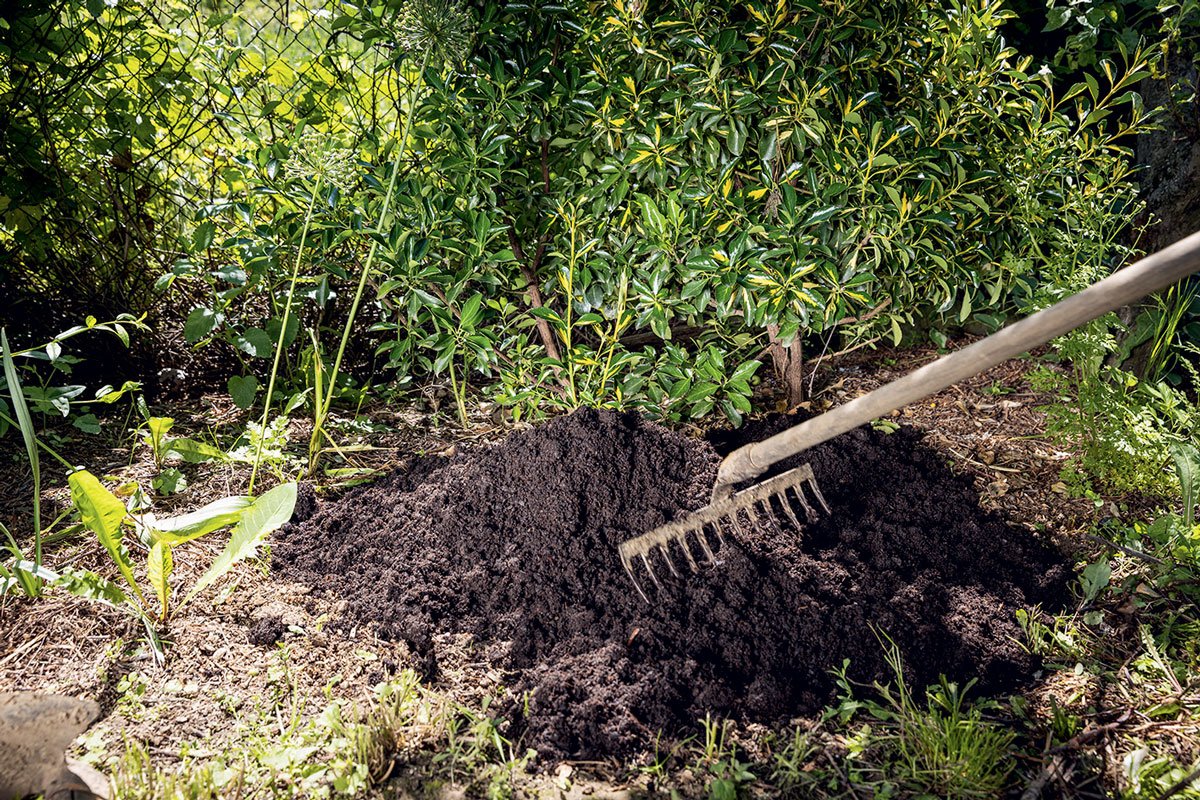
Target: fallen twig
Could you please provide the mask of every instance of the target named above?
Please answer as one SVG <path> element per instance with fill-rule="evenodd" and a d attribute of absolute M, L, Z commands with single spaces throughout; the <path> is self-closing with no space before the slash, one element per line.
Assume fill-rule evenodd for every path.
<path fill-rule="evenodd" d="M 1062 755 L 1056 755 L 1047 762 L 1020 796 L 1020 800 L 1037 800 L 1048 782 L 1061 770 L 1063 759 Z"/>
<path fill-rule="evenodd" d="M 1167 800 L 1188 788 L 1200 778 L 1200 767 L 1197 767 L 1189 774 L 1172 786 L 1159 796 L 1158 800 Z"/>
<path fill-rule="evenodd" d="M 1116 543 L 1104 537 L 1089 533 L 1085 534 L 1085 538 L 1120 551 L 1128 555 L 1153 563 L 1161 565 L 1165 562 L 1161 559 L 1139 550 Z"/>

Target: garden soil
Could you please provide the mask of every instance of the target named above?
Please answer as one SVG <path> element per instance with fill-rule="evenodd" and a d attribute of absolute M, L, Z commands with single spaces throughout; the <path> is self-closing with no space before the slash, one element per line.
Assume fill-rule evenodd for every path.
<path fill-rule="evenodd" d="M 718 553 L 719 565 L 677 580 L 660 568 L 665 589 L 642 601 L 616 556 L 618 543 L 706 504 L 721 455 L 742 442 L 764 437 L 797 421 L 782 416 L 704 441 L 669 431 L 631 414 L 584 410 L 452 456 L 415 458 L 379 482 L 317 507 L 311 516 L 282 530 L 272 550 L 276 572 L 344 600 L 344 625 L 373 625 L 382 636 L 406 641 L 427 680 L 437 680 L 436 635 L 470 633 L 487 659 L 511 673 L 515 735 L 547 757 L 591 758 L 626 755 L 652 745 L 657 732 L 691 735 L 705 714 L 770 723 L 816 710 L 834 698 L 834 671 L 848 662 L 848 678 L 863 683 L 891 680 L 884 642 L 898 645 L 909 684 L 920 687 L 945 674 L 952 680 L 978 679 L 978 693 L 1009 690 L 1030 679 L 1037 665 L 1021 646 L 1014 611 L 1033 604 L 1060 605 L 1069 571 L 1060 554 L 1038 536 L 981 510 L 975 492 L 908 428 L 889 435 L 862 428 L 805 453 L 834 512 L 799 532 L 787 526 L 749 532 Z"/>

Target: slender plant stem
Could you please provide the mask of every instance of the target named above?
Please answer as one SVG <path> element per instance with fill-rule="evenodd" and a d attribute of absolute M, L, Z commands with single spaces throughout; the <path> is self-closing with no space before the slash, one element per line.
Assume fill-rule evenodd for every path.
<path fill-rule="evenodd" d="M 449 369 L 452 386 L 452 391 L 455 397 L 456 404 L 460 425 L 465 429 L 468 424 L 468 419 L 465 404 L 466 358 L 464 353 L 464 384 L 461 388 L 457 380 L 454 362 L 452 357 L 449 365 Z"/>
<path fill-rule="evenodd" d="M 72 463 L 44 442 L 35 437 L 34 441 L 36 445 L 50 455 L 65 467 L 71 470 L 75 469 L 77 465 Z M 0 419 L 12 426 L 19 429 L 19 423 L 11 417 L 0 411 Z"/>
<path fill-rule="evenodd" d="M 427 49 L 424 54 L 414 83 L 409 93 L 407 110 L 399 139 L 397 151 L 391 166 L 391 174 L 385 194 L 384 201 L 376 227 L 376 235 L 372 240 L 358 283 L 328 381 L 324 398 L 317 397 L 317 411 L 314 421 L 314 428 L 310 441 L 310 473 L 316 469 L 317 457 L 314 448 L 320 437 L 320 433 L 332 402 L 338 375 L 362 297 L 378 248 L 378 237 L 389 218 L 394 191 L 415 113 L 418 96 L 422 85 L 424 72 L 429 62 L 431 52 Z"/>
<path fill-rule="evenodd" d="M 600 383 L 596 390 L 595 396 L 598 402 L 604 397 L 607 383 L 610 378 L 612 361 L 623 330 L 623 321 L 627 299 L 627 292 L 628 274 L 623 269 L 619 285 L 617 308 L 611 338 L 608 344 L 607 353 L 604 366 L 600 378 Z"/>
<path fill-rule="evenodd" d="M 565 284 L 566 291 L 565 324 L 563 330 L 565 342 L 564 354 L 567 362 L 567 371 L 571 404 L 576 408 L 579 404 L 575 378 L 576 366 L 573 349 L 572 321 L 573 311 L 573 284 L 577 258 L 576 243 L 578 219 L 576 215 L 576 211 L 572 206 L 568 220 L 568 225 L 570 232 L 570 247 Z"/>
<path fill-rule="evenodd" d="M 298 249 L 292 271 L 280 329 L 278 336 L 265 398 L 258 441 L 247 493 L 252 495 L 261 461 L 269 415 L 279 366 L 285 346 L 285 341 L 299 272 L 315 206 L 316 199 L 320 190 L 319 178 L 311 193 Z"/>
<path fill-rule="evenodd" d="M 24 391 L 12 356 L 5 329 L 0 328 L 0 350 L 3 356 L 3 370 L 12 405 L 12 409 L 18 420 L 17 427 L 21 433 L 29 460 L 33 486 L 32 502 L 35 557 L 35 567 L 40 569 L 42 562 L 42 542 L 40 481 L 40 464 L 37 445 L 38 439 L 25 400 Z M 25 586 L 27 593 L 33 596 L 39 596 L 41 592 L 41 578 L 34 578 Z"/>

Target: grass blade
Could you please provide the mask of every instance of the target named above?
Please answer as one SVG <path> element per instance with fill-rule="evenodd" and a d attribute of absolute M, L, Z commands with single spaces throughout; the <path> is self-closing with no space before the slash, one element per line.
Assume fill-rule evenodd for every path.
<path fill-rule="evenodd" d="M 2 352 L 4 373 L 14 411 L 25 445 L 30 462 L 33 484 L 34 563 L 40 567 L 42 562 L 40 487 L 40 463 L 33 422 L 27 406 L 5 331 L 0 328 L 0 348 Z M 40 579 L 35 584 L 40 588 Z"/>

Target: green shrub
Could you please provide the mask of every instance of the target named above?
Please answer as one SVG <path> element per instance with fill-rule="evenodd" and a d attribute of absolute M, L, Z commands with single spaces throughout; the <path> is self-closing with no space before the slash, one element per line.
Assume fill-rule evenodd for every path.
<path fill-rule="evenodd" d="M 675 418 L 719 408 L 736 420 L 747 405 L 750 366 L 728 384 L 688 375 L 699 353 L 718 353 L 728 375 L 777 341 L 776 357 L 799 359 L 803 341 L 854 343 L 929 334 L 937 340 L 961 326 L 993 331 L 1009 317 L 1055 299 L 1068 287 L 1102 276 L 1122 253 L 1118 238 L 1136 209 L 1123 140 L 1145 123 L 1131 86 L 1146 72 L 1140 53 L 1065 92 L 1002 41 L 1007 14 L 999 3 L 855 2 L 817 9 L 749 3 L 732 10 L 675 3 L 653 9 L 616 2 L 604 14 L 580 7 L 484 6 L 475 55 L 461 68 L 425 72 L 407 166 L 396 191 L 396 226 L 375 238 L 379 253 L 373 326 L 388 364 L 402 377 L 455 373 L 489 385 L 498 400 L 530 408 L 587 404 L 632 405 Z M 312 287 L 302 316 L 308 324 L 338 324 L 335 295 L 370 240 L 362 221 L 377 218 L 385 152 L 400 145 L 376 129 L 358 153 L 372 171 L 358 187 L 329 197 L 303 281 Z M 242 269 L 243 284 L 213 297 L 241 307 L 280 286 L 286 272 L 274 254 L 294 248 L 298 213 L 274 216 L 280 195 L 270 190 L 227 205 L 231 217 L 212 220 L 227 233 L 223 270 Z M 363 7 L 338 22 L 366 41 L 395 42 L 397 22 Z M 245 182 L 273 188 L 282 145 L 267 143 L 243 160 Z M 217 333 L 234 315 L 214 307 L 205 313 L 206 336 Z M 407 68 L 393 74 L 403 84 L 419 78 Z M 462 324 L 470 300 L 471 331 Z"/>

